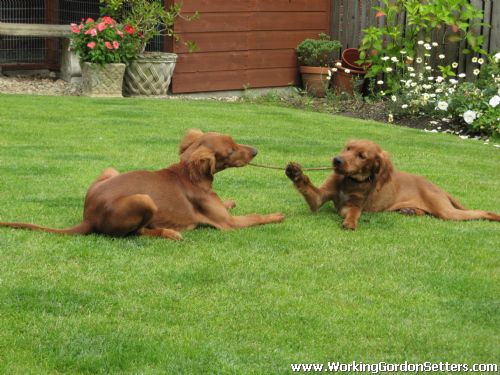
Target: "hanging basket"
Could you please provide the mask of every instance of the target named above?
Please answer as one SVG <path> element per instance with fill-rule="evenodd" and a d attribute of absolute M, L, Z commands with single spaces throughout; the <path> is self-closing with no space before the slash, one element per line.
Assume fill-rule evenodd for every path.
<path fill-rule="evenodd" d="M 139 95 L 143 96 L 166 95 L 169 87 L 177 59 L 177 55 L 173 53 L 149 52 L 140 55 L 128 64 L 125 72 L 124 85 L 124 93 L 128 96 L 135 96 Z"/>
<path fill-rule="evenodd" d="M 82 95 L 93 97 L 122 97 L 122 91 L 123 79 L 126 65 L 122 63 L 112 63 L 103 65 L 86 62 L 81 62 L 82 78 Z"/>

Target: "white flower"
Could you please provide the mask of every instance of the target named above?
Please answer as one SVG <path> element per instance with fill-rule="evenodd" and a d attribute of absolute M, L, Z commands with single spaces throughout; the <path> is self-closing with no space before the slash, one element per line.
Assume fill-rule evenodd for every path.
<path fill-rule="evenodd" d="M 500 52 L 498 52 L 494 55 L 493 59 L 494 57 L 495 62 L 500 62 Z"/>
<path fill-rule="evenodd" d="M 332 74 L 332 73 L 329 69 L 328 71 L 328 75 L 327 79 L 330 79 Z"/>
<path fill-rule="evenodd" d="M 393 115 L 391 112 L 388 116 L 388 122 L 391 123 L 394 121 Z"/>
<path fill-rule="evenodd" d="M 500 103 L 500 96 L 498 95 L 494 95 L 489 101 L 489 105 L 493 108 L 497 107 Z"/>
<path fill-rule="evenodd" d="M 444 54 L 440 54 L 438 55 L 439 59 L 444 59 L 445 57 L 445 55 Z"/>
<path fill-rule="evenodd" d="M 424 43 L 424 48 L 427 50 L 431 50 L 432 48 L 430 44 L 426 43 L 425 45 Z"/>
<path fill-rule="evenodd" d="M 408 71 L 413 72 L 414 70 L 414 68 L 410 66 L 408 67 Z"/>
<path fill-rule="evenodd" d="M 424 41 L 422 40 L 420 40 L 416 43 L 419 45 L 423 45 L 424 43 Z"/>
<path fill-rule="evenodd" d="M 414 60 L 414 58 L 410 56 L 408 56 L 406 57 L 409 62 L 410 60 L 410 62 Z"/>
<path fill-rule="evenodd" d="M 400 107 L 403 109 L 404 109 L 408 108 L 408 104 L 404 104 Z"/>
<path fill-rule="evenodd" d="M 426 57 L 430 57 L 431 55 L 432 54 L 424 53 L 425 58 Z"/>
<path fill-rule="evenodd" d="M 411 85 L 413 87 L 417 86 L 417 83 L 416 82 L 412 82 Z"/>
<path fill-rule="evenodd" d="M 484 63 L 484 59 L 483 58 L 479 58 L 477 62 L 478 62 L 478 64 L 482 65 Z"/>
<path fill-rule="evenodd" d="M 416 73 L 410 73 L 410 75 L 409 73 L 410 77 L 416 77 Z"/>
<path fill-rule="evenodd" d="M 474 69 L 473 72 L 473 74 L 477 76 L 478 74 L 479 76 L 480 70 L 478 69 Z"/>
<path fill-rule="evenodd" d="M 432 67 L 428 65 L 427 66 L 426 64 L 425 69 L 429 71 L 432 70 Z"/>
<path fill-rule="evenodd" d="M 472 124 L 477 117 L 477 113 L 476 112 L 471 110 L 467 110 L 463 115 L 463 117 L 464 121 L 468 124 Z"/>
<path fill-rule="evenodd" d="M 345 73 L 348 74 L 350 74 L 350 69 L 345 69 Z"/>
<path fill-rule="evenodd" d="M 472 60 L 473 63 L 477 63 L 478 62 L 478 58 L 477 57 L 473 57 Z"/>
<path fill-rule="evenodd" d="M 429 82 L 430 81 L 433 81 L 434 79 L 435 78 L 431 76 L 427 78 Z"/>
<path fill-rule="evenodd" d="M 388 56 L 383 56 L 381 59 L 384 61 L 386 61 L 390 59 L 390 57 Z"/>
<path fill-rule="evenodd" d="M 423 101 L 427 101 L 429 99 L 429 95 L 426 93 L 425 92 L 422 96 L 422 98 L 425 100 Z"/>
<path fill-rule="evenodd" d="M 454 85 L 458 84 L 458 81 L 455 79 L 450 79 L 449 82 Z"/>
<path fill-rule="evenodd" d="M 392 101 L 395 102 L 397 101 L 397 97 L 394 95 L 392 95 L 391 98 Z"/>
<path fill-rule="evenodd" d="M 384 70 L 387 72 L 392 72 L 393 69 L 390 67 L 388 67 Z"/>
<path fill-rule="evenodd" d="M 401 50 L 400 53 L 404 55 L 407 54 L 407 51 L 403 50 Z"/>
<path fill-rule="evenodd" d="M 339 70 L 336 68 L 332 68 L 331 70 L 332 72 L 336 72 Z"/>
<path fill-rule="evenodd" d="M 378 79 L 377 84 L 380 85 L 384 84 L 384 81 L 380 80 L 379 81 Z"/>
<path fill-rule="evenodd" d="M 331 80 L 331 75 L 328 76 L 324 78 L 326 78 L 326 80 Z"/>
<path fill-rule="evenodd" d="M 442 76 L 438 76 L 437 78 L 436 76 L 436 82 L 439 83 L 443 82 L 444 78 Z"/>
<path fill-rule="evenodd" d="M 444 91 L 440 88 L 438 88 L 434 91 L 437 93 L 441 93 Z"/>
<path fill-rule="evenodd" d="M 448 107 L 448 103 L 444 101 L 438 101 L 437 106 L 438 109 L 443 111 L 447 111 Z"/>
<path fill-rule="evenodd" d="M 391 60 L 393 62 L 398 62 L 399 61 L 396 57 L 392 57 Z"/>
<path fill-rule="evenodd" d="M 453 62 L 452 64 L 452 68 L 457 68 L 458 67 L 458 63 L 457 62 Z"/>
<path fill-rule="evenodd" d="M 432 42 L 432 46 L 437 47 L 439 44 L 436 42 Z"/>
<path fill-rule="evenodd" d="M 466 74 L 465 73 L 461 73 L 457 76 L 461 78 L 467 77 L 466 76 Z"/>
<path fill-rule="evenodd" d="M 428 84 L 425 84 L 421 86 L 426 90 L 428 90 L 432 88 L 432 85 Z"/>
<path fill-rule="evenodd" d="M 339 62 L 336 62 L 335 66 L 337 67 L 341 67 L 342 65 L 342 63 L 338 61 Z"/>
<path fill-rule="evenodd" d="M 422 58 L 418 57 L 416 60 L 417 63 L 422 63 Z"/>

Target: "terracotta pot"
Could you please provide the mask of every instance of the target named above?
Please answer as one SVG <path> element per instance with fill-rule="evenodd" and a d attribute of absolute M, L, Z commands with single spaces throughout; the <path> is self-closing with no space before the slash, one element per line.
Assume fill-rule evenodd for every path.
<path fill-rule="evenodd" d="M 370 68 L 372 64 L 370 63 L 365 63 L 361 65 L 356 63 L 360 58 L 360 53 L 358 49 L 354 48 L 349 48 L 342 51 L 342 64 L 351 69 L 362 70 L 366 71 Z"/>
<path fill-rule="evenodd" d="M 338 92 L 345 92 L 352 96 L 354 92 L 362 92 L 364 84 L 364 78 L 366 71 L 362 70 L 350 69 L 343 66 L 337 67 L 336 65 L 337 71 L 333 75 L 332 85 L 334 89 Z"/>
<path fill-rule="evenodd" d="M 318 97 L 324 97 L 329 86 L 330 82 L 328 72 L 331 69 L 327 67 L 322 67 L 300 66 L 300 71 L 302 78 L 303 85 L 307 92 L 311 95 Z"/>

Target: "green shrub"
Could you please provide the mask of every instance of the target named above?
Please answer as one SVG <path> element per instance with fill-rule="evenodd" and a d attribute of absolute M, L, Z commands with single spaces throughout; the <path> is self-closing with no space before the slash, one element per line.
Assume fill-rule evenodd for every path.
<path fill-rule="evenodd" d="M 333 40 L 327 34 L 319 34 L 319 39 L 306 39 L 299 44 L 296 49 L 299 64 L 306 66 L 333 66 L 336 52 L 340 49 L 341 45 L 339 41 Z"/>

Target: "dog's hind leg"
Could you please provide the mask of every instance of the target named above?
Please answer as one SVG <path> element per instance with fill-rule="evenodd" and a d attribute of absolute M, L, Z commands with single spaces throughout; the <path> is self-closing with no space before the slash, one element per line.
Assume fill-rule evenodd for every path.
<path fill-rule="evenodd" d="M 434 212 L 433 215 L 442 219 L 447 220 L 461 221 L 472 220 L 487 220 L 500 222 L 500 215 L 495 213 L 486 211 L 478 210 L 468 210 L 450 209 L 446 209 L 448 210 Z"/>
<path fill-rule="evenodd" d="M 129 196 L 121 197 L 116 199 L 107 206 L 105 215 L 95 227 L 97 232 L 115 236 L 125 236 L 131 234 L 140 234 L 142 229 L 146 227 L 158 210 L 156 205 L 149 195 L 143 194 L 135 194 Z"/>
<path fill-rule="evenodd" d="M 182 240 L 182 234 L 172 229 L 160 228 L 151 229 L 147 228 L 143 228 L 138 231 L 139 234 L 147 236 L 156 237 L 161 237 L 166 239 L 179 240 L 177 241 Z"/>

